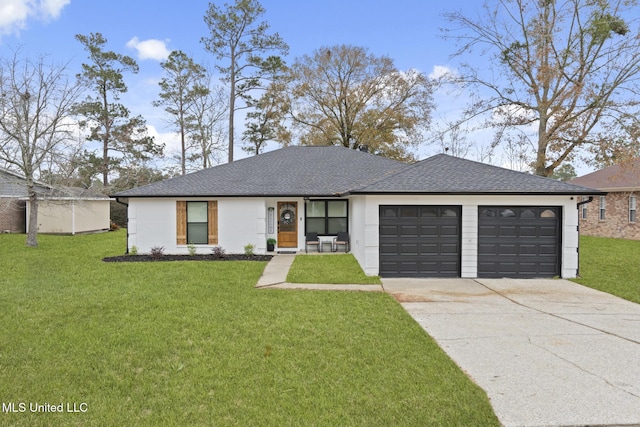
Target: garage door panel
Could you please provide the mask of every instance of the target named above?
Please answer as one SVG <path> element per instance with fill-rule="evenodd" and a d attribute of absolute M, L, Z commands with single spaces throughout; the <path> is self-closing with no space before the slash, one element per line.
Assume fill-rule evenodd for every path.
<path fill-rule="evenodd" d="M 403 206 L 380 206 L 380 275 L 384 277 L 460 277 L 460 206 Z M 397 251 L 391 252 L 392 247 Z"/>
<path fill-rule="evenodd" d="M 559 207 L 535 207 L 501 206 L 497 207 L 481 206 L 478 210 L 478 277 L 551 277 L 559 275 L 561 234 L 560 230 L 561 218 L 561 211 Z"/>
<path fill-rule="evenodd" d="M 444 243 L 440 245 L 439 246 L 440 250 L 438 252 L 445 256 L 448 255 L 452 255 L 457 256 L 460 252 L 460 246 L 457 244 L 448 244 Z"/>
<path fill-rule="evenodd" d="M 459 230 L 457 225 L 443 225 L 440 229 L 440 235 L 444 237 L 453 237 L 457 238 L 459 233 Z"/>
<path fill-rule="evenodd" d="M 423 225 L 421 226 L 420 227 L 420 236 L 423 238 L 429 238 L 434 239 L 438 238 L 439 234 L 439 229 L 437 226 L 431 225 Z"/>
<path fill-rule="evenodd" d="M 435 243 L 421 243 L 420 246 L 419 252 L 424 255 L 429 255 L 431 256 L 436 255 L 439 253 L 440 245 L 439 245 Z"/>
<path fill-rule="evenodd" d="M 380 235 L 383 236 L 396 236 L 398 233 L 398 227 L 395 225 L 381 225 L 380 228 Z"/>
<path fill-rule="evenodd" d="M 398 245 L 398 247 L 399 251 L 397 252 L 398 256 L 399 254 L 414 255 L 412 256 L 418 255 L 419 251 L 418 250 L 418 244 L 416 243 L 405 243 Z"/>
<path fill-rule="evenodd" d="M 549 237 L 555 237 L 557 233 L 556 227 L 554 226 L 543 226 L 541 227 L 540 228 L 540 234 L 538 234 L 542 237 L 548 236 Z"/>
<path fill-rule="evenodd" d="M 521 237 L 537 237 L 539 228 L 538 228 L 534 226 L 520 226 L 517 235 Z"/>
<path fill-rule="evenodd" d="M 402 225 L 399 228 L 399 236 L 406 237 L 418 237 L 418 226 Z"/>
<path fill-rule="evenodd" d="M 541 245 L 539 249 L 539 254 L 542 255 L 557 255 L 558 253 L 558 247 L 555 245 Z"/>
<path fill-rule="evenodd" d="M 398 245 L 394 243 L 381 243 L 380 245 L 380 249 L 379 249 L 381 253 L 390 254 L 397 254 L 398 252 Z"/>
<path fill-rule="evenodd" d="M 501 237 L 509 237 L 516 236 L 517 234 L 517 228 L 515 224 L 506 224 L 508 225 L 503 225 L 498 227 L 498 236 Z"/>

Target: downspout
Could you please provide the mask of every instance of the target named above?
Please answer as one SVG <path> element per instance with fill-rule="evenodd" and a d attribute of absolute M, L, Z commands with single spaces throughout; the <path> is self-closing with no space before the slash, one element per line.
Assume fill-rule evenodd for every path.
<path fill-rule="evenodd" d="M 72 230 L 72 235 L 75 235 L 75 200 L 72 200 L 72 222 L 71 226 Z"/>
<path fill-rule="evenodd" d="M 126 249 L 125 254 L 128 255 L 129 253 L 129 237 L 128 216 L 128 212 L 129 204 L 121 201 L 117 196 L 115 199 L 117 203 L 119 203 L 127 207 L 127 226 L 126 245 Z"/>
<path fill-rule="evenodd" d="M 578 262 L 577 266 L 576 277 L 580 277 L 580 219 L 581 221 L 580 213 L 580 209 L 582 205 L 590 203 L 594 200 L 593 196 L 588 196 L 590 197 L 586 200 L 581 201 L 576 204 L 578 212 L 578 224 L 577 229 L 579 238 L 578 241 L 578 246 L 577 250 Z"/>

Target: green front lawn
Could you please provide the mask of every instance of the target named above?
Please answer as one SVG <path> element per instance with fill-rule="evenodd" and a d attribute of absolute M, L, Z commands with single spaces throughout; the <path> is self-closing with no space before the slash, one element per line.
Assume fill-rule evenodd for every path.
<path fill-rule="evenodd" d="M 296 256 L 287 277 L 287 282 L 292 283 L 346 284 L 381 284 L 379 276 L 366 276 L 355 258 L 352 254 L 333 254 L 331 255 L 300 255 Z"/>
<path fill-rule="evenodd" d="M 266 264 L 259 262 L 102 263 L 101 257 L 122 254 L 125 243 L 125 232 L 83 236 L 40 236 L 37 250 L 24 247 L 24 236 L 0 235 L 0 402 L 26 405 L 25 413 L 0 413 L 0 424 L 24 426 L 73 425 L 241 425 L 328 425 L 498 425 L 484 392 L 471 382 L 387 293 L 260 290 L 253 288 Z M 87 411 L 30 413 L 30 404 L 62 405 Z"/>
<path fill-rule="evenodd" d="M 613 294 L 633 302 L 640 303 L 640 241 L 584 236 L 580 240 L 580 278 L 574 280 L 578 283 L 606 292 Z"/>

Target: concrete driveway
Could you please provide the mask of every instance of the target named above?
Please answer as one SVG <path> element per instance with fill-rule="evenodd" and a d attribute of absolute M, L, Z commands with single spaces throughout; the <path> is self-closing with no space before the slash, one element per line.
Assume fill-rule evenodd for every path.
<path fill-rule="evenodd" d="M 504 426 L 516 426 L 640 425 L 640 305 L 563 280 L 467 279 L 383 279 L 383 286 L 438 343 L 445 352 L 487 393 L 496 414 Z"/>

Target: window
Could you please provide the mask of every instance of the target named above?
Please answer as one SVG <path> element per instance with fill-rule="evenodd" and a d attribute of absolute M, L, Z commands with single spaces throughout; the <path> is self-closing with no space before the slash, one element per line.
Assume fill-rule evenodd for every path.
<path fill-rule="evenodd" d="M 533 209 L 523 209 L 520 214 L 520 217 L 523 218 L 532 218 L 530 219 L 536 218 L 536 214 Z"/>
<path fill-rule="evenodd" d="M 306 202 L 306 232 L 316 232 L 320 235 L 337 235 L 338 232 L 348 232 L 348 201 L 344 200 L 335 201 L 333 200 L 312 200 Z"/>
<path fill-rule="evenodd" d="M 605 220 L 606 200 L 605 196 L 600 196 L 599 207 L 599 219 L 602 220 L 600 221 Z"/>
<path fill-rule="evenodd" d="M 217 201 L 176 201 L 177 219 L 177 245 L 196 244 L 207 244 L 214 245 L 218 244 L 217 227 Z"/>
<path fill-rule="evenodd" d="M 587 219 L 587 206 L 589 199 L 589 197 L 587 196 L 583 196 L 582 198 L 582 202 L 586 202 L 581 205 L 581 218 L 585 220 Z"/>
<path fill-rule="evenodd" d="M 555 218 L 556 216 L 556 212 L 553 210 L 550 209 L 546 209 L 542 211 L 540 215 L 540 218 Z"/>
<path fill-rule="evenodd" d="M 207 244 L 208 240 L 207 231 L 208 233 L 207 212 L 207 202 L 187 202 L 187 244 Z"/>
<path fill-rule="evenodd" d="M 629 199 L 629 222 L 633 222 L 632 223 L 636 222 L 636 196 L 630 196 Z"/>

